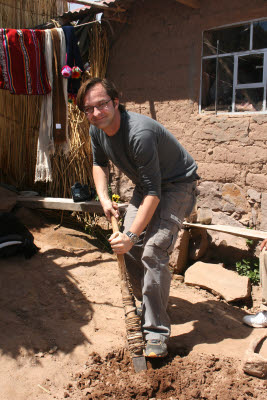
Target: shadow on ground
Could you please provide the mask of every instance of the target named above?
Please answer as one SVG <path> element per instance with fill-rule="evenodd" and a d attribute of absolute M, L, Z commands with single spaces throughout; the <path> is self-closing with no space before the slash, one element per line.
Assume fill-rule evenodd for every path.
<path fill-rule="evenodd" d="M 64 352 L 71 352 L 76 346 L 89 341 L 82 332 L 82 327 L 90 322 L 94 312 L 91 304 L 79 289 L 76 283 L 67 271 L 80 265 L 70 263 L 67 268 L 62 268 L 55 263 L 55 259 L 61 257 L 74 257 L 73 253 L 63 250 L 51 249 L 43 253 L 39 253 L 29 260 L 25 260 L 22 255 L 0 260 L 0 352 L 16 358 L 24 352 L 31 354 L 48 351 L 55 347 Z M 90 267 L 96 262 L 88 264 L 83 262 L 83 266 Z"/>
<path fill-rule="evenodd" d="M 180 354 L 181 356 L 189 354 L 195 346 L 202 343 L 211 344 L 219 343 L 228 338 L 238 340 L 247 338 L 253 330 L 242 323 L 242 318 L 246 313 L 242 310 L 234 307 L 230 304 L 213 300 L 209 300 L 202 302 L 192 303 L 189 301 L 175 297 L 170 297 L 168 310 L 171 320 L 172 325 L 186 324 L 191 322 L 193 328 L 189 332 L 174 336 L 170 338 L 169 346 L 170 350 L 174 355 Z"/>

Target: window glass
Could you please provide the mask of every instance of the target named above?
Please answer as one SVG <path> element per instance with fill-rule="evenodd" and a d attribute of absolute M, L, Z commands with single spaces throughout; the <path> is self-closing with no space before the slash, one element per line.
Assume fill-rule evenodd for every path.
<path fill-rule="evenodd" d="M 211 59 L 203 60 L 202 71 L 202 110 L 209 111 L 214 111 L 215 109 L 215 97 L 213 91 L 213 89 L 215 85 L 216 69 L 216 60 L 217 59 L 213 58 Z"/>
<path fill-rule="evenodd" d="M 263 81 L 263 54 L 250 54 L 252 55 L 240 56 L 238 58 L 238 78 L 237 83 L 239 84 L 258 83 Z"/>
<path fill-rule="evenodd" d="M 234 58 L 232 57 L 218 57 L 218 69 L 217 92 L 217 111 L 223 111 L 228 112 L 232 111 L 233 78 Z M 202 110 L 207 111 L 215 111 L 216 81 L 216 58 L 212 59 L 203 60 L 202 94 Z"/>
<path fill-rule="evenodd" d="M 217 30 L 213 30 L 204 32 L 203 41 L 203 56 L 216 55 L 217 44 L 217 40 L 219 40 L 219 54 L 236 52 L 249 50 L 250 36 L 250 25 L 248 24 L 233 27 L 223 28 Z"/>
<path fill-rule="evenodd" d="M 256 49 L 267 48 L 267 21 L 259 21 L 253 23 L 253 49 Z"/>
<path fill-rule="evenodd" d="M 263 88 L 251 88 L 249 89 L 237 89 L 236 92 L 235 111 L 242 112 L 251 111 L 249 112 L 258 111 L 262 111 L 263 105 Z"/>

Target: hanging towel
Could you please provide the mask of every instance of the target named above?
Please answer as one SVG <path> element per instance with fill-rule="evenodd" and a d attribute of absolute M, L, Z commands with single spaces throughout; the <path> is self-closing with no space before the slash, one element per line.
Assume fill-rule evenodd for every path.
<path fill-rule="evenodd" d="M 63 26 L 62 28 L 65 36 L 66 42 L 66 59 L 65 64 L 71 68 L 75 66 L 80 68 L 81 71 L 84 72 L 84 68 L 76 36 L 75 35 L 75 31 L 73 26 Z M 70 76 L 68 79 L 68 93 L 76 97 L 81 84 L 81 78 L 76 78 L 74 79 Z"/>
<path fill-rule="evenodd" d="M 61 145 L 62 149 L 65 154 L 69 151 L 68 128 L 68 119 L 67 96 L 67 84 L 61 74 L 61 70 L 66 52 L 66 45 L 64 36 L 62 28 L 55 28 L 51 30 L 51 34 L 53 46 L 52 68 L 53 72 L 53 92 L 52 96 L 53 100 L 53 133 L 54 141 L 55 145 Z"/>
<path fill-rule="evenodd" d="M 37 147 L 37 155 L 35 173 L 35 182 L 40 181 L 47 182 L 52 181 L 52 171 L 51 164 L 50 155 L 54 153 L 53 128 L 53 121 L 52 98 L 52 91 L 44 97 L 43 95 L 42 101 L 40 119 L 39 135 Z M 49 78 L 52 90 L 53 90 L 52 56 L 53 54 L 51 34 L 51 30 L 45 30 L 45 58 L 47 69 L 48 78 Z"/>
<path fill-rule="evenodd" d="M 42 95 L 49 93 L 51 88 L 47 74 L 44 52 L 44 31 L 40 30 L 24 29 L 4 29 L 0 28 L 0 88 L 8 90 L 13 94 Z"/>

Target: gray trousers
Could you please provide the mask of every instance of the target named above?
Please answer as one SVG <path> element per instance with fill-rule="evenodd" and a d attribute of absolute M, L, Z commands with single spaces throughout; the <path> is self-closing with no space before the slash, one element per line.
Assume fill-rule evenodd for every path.
<path fill-rule="evenodd" d="M 184 218 L 190 215 L 195 204 L 195 196 L 196 182 L 188 183 L 173 184 L 172 191 L 162 192 L 160 202 L 145 232 L 140 235 L 140 239 L 125 256 L 126 267 L 133 290 L 134 294 L 138 300 L 142 301 L 142 328 L 146 340 L 155 339 L 159 339 L 166 342 L 170 335 L 170 321 L 167 312 L 167 307 L 169 295 L 171 276 L 169 269 L 169 256 L 172 251 Z M 124 220 L 124 232 L 129 231 L 143 198 L 142 193 L 135 189 Z"/>
<path fill-rule="evenodd" d="M 260 256 L 260 279 L 262 291 L 262 309 L 266 311 L 267 311 L 267 250 L 262 250 Z"/>

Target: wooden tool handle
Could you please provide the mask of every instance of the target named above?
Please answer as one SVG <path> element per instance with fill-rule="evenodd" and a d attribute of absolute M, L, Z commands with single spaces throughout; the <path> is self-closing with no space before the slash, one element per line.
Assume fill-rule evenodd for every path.
<path fill-rule="evenodd" d="M 113 232 L 115 232 L 119 231 L 118 223 L 116 218 L 112 215 L 111 217 L 111 221 Z"/>
<path fill-rule="evenodd" d="M 126 268 L 124 256 L 123 254 L 116 254 L 119 268 L 119 272 L 121 281 L 121 290 L 123 299 L 127 299 L 132 297 L 129 287 L 126 272 Z M 111 216 L 111 221 L 113 232 L 114 233 L 119 231 L 118 223 L 116 218 L 113 216 Z M 135 314 L 135 307 L 133 310 L 133 306 L 126 306 L 126 307 L 125 311 L 127 315 Z"/>
<path fill-rule="evenodd" d="M 139 371 L 138 364 L 138 360 L 141 359 L 142 369 L 146 369 L 145 359 L 143 355 L 143 350 L 144 346 L 143 337 L 141 329 L 141 324 L 140 317 L 136 313 L 136 309 L 134 297 L 129 285 L 129 282 L 127 277 L 125 261 L 123 254 L 117 254 L 117 258 L 120 278 L 122 298 L 123 305 L 125 314 L 125 318 L 127 337 L 130 352 L 131 352 L 134 362 L 135 369 Z M 111 216 L 111 221 L 113 232 L 114 233 L 119 231 L 117 220 L 114 216 Z"/>

